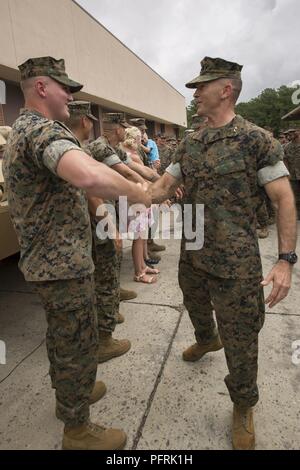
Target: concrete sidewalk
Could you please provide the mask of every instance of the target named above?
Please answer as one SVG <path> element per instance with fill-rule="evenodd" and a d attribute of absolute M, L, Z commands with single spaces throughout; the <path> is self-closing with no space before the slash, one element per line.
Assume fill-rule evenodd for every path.
<path fill-rule="evenodd" d="M 127 449 L 170 450 L 231 449 L 230 428 L 232 405 L 223 379 L 227 372 L 223 351 L 209 354 L 197 363 L 184 363 L 181 358 L 182 350 L 194 342 L 193 329 L 182 303 L 182 297 L 177 280 L 177 268 L 180 241 L 166 241 L 167 251 L 162 253 L 161 274 L 156 285 L 137 284 L 132 281 L 132 265 L 129 247 L 125 249 L 121 285 L 137 290 L 138 296 L 134 301 L 121 304 L 121 311 L 126 317 L 125 323 L 117 327 L 115 336 L 132 340 L 132 349 L 125 355 L 100 365 L 98 369 L 98 378 L 106 382 L 108 390 L 107 395 L 91 408 L 92 419 L 108 426 L 121 427 L 128 433 Z M 30 285 L 26 284 L 17 268 L 17 260 L 13 258 L 0 263 L 0 340 L 5 341 L 7 349 L 7 365 L 0 365 L 0 449 L 60 449 L 63 425 L 54 416 L 55 400 L 48 373 L 48 363 L 44 341 L 46 326 L 43 311 L 36 296 L 30 290 Z M 293 288 L 288 298 L 273 309 L 267 312 L 265 325 L 260 336 L 259 383 L 260 399 L 255 412 L 257 439 L 257 449 L 300 449 L 300 366 L 292 363 L 292 342 L 300 339 L 300 295 L 299 291 L 300 266 L 296 266 L 294 274 Z M 277 245 L 276 232 L 274 226 L 270 237 L 260 242 L 265 274 L 276 259 Z"/>

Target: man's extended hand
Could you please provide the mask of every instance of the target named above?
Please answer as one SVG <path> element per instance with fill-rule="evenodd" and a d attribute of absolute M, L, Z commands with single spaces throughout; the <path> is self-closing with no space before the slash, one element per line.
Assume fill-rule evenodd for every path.
<path fill-rule="evenodd" d="M 271 292 L 265 301 L 266 304 L 269 304 L 269 308 L 272 308 L 274 306 L 287 296 L 291 286 L 292 270 L 292 266 L 288 262 L 279 260 L 270 272 L 261 283 L 262 286 L 266 286 L 273 282 L 273 287 Z"/>
<path fill-rule="evenodd" d="M 184 187 L 185 186 L 181 185 L 176 189 L 175 195 L 178 200 L 181 200 L 183 198 L 184 194 Z"/>

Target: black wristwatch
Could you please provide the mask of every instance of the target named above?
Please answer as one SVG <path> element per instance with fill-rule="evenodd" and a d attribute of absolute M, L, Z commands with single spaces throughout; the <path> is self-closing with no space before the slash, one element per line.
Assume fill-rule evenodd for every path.
<path fill-rule="evenodd" d="M 293 265 L 298 261 L 298 257 L 296 253 L 292 251 L 292 252 L 287 253 L 283 253 L 279 254 L 279 260 L 284 260 L 288 262 Z"/>

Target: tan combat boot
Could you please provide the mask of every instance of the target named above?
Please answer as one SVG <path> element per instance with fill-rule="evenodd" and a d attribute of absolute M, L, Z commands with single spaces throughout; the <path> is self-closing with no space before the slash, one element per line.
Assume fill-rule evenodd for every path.
<path fill-rule="evenodd" d="M 153 252 L 165 251 L 166 249 L 167 248 L 163 245 L 160 245 L 154 242 L 154 240 L 150 239 L 148 239 L 147 242 L 148 249 Z"/>
<path fill-rule="evenodd" d="M 247 408 L 234 405 L 233 412 L 232 437 L 232 441 L 233 449 L 238 450 L 254 450 L 255 446 L 255 434 L 253 418 L 253 410 L 249 407 Z"/>
<path fill-rule="evenodd" d="M 193 362 L 198 360 L 202 358 L 207 352 L 210 352 L 219 350 L 223 348 L 220 337 L 218 335 L 217 337 L 213 339 L 210 343 L 202 345 L 198 343 L 196 343 L 191 346 L 184 351 L 182 356 L 184 361 L 189 361 Z"/>
<path fill-rule="evenodd" d="M 89 403 L 90 405 L 95 403 L 99 401 L 106 393 L 107 390 L 106 387 L 105 383 L 101 381 L 97 381 L 94 386 L 91 394 L 89 399 Z"/>
<path fill-rule="evenodd" d="M 132 290 L 128 290 L 121 288 L 120 289 L 120 301 L 129 300 L 131 300 L 137 297 L 137 293 L 136 292 Z"/>
<path fill-rule="evenodd" d="M 269 231 L 267 227 L 265 227 L 258 230 L 258 237 L 261 239 L 267 238 L 269 235 Z"/>
<path fill-rule="evenodd" d="M 119 340 L 112 338 L 112 334 L 108 332 L 103 331 L 99 331 L 99 336 L 98 359 L 99 363 L 105 362 L 115 357 L 121 356 L 127 352 L 131 348 L 131 344 L 129 340 L 125 339 Z"/>
<path fill-rule="evenodd" d="M 119 312 L 118 311 L 117 318 L 117 324 L 123 323 L 125 320 L 124 316 Z"/>
<path fill-rule="evenodd" d="M 160 261 L 161 260 L 161 256 L 156 253 L 152 251 L 148 250 L 148 254 L 149 258 L 156 261 Z"/>
<path fill-rule="evenodd" d="M 105 383 L 101 381 L 97 381 L 94 386 L 89 399 L 89 404 L 91 405 L 97 402 L 105 395 L 107 390 L 106 387 Z M 56 401 L 56 411 L 55 409 L 56 418 L 62 420 L 62 417 L 60 416 L 59 409 Z"/>
<path fill-rule="evenodd" d="M 91 423 L 88 423 L 80 426 L 69 428 L 65 427 L 62 444 L 62 449 L 67 450 L 120 450 L 124 448 L 126 443 L 127 437 L 123 431 L 118 429 L 107 429 L 99 425 Z"/>

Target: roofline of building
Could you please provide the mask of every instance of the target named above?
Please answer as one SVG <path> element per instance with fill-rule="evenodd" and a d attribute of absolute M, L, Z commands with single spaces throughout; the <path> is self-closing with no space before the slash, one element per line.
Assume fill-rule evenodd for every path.
<path fill-rule="evenodd" d="M 127 46 L 110 31 L 98 20 L 81 5 L 75 0 L 71 0 L 94 21 L 98 24 L 115 39 L 131 53 L 148 68 L 153 72 L 161 79 L 166 83 L 175 91 L 182 97 L 184 98 L 186 97 L 182 94 L 172 85 L 156 71 L 150 66 L 134 52 Z"/>
<path fill-rule="evenodd" d="M 98 105 L 103 108 L 105 108 L 117 112 L 124 112 L 132 115 L 133 116 L 144 118 L 148 120 L 163 124 L 171 125 L 175 127 L 181 128 L 185 128 L 185 126 L 181 124 L 174 122 L 162 119 L 150 114 L 148 114 L 142 111 L 134 109 L 128 106 L 118 104 L 89 93 L 82 91 L 75 94 L 75 99 L 80 99 L 85 100 Z"/>
<path fill-rule="evenodd" d="M 86 100 L 101 107 L 112 110 L 118 112 L 122 111 L 138 117 L 142 117 L 148 120 L 163 124 L 171 125 L 175 127 L 181 128 L 185 128 L 185 126 L 181 124 L 163 119 L 153 115 L 148 114 L 143 111 L 132 108 L 128 106 L 113 102 L 92 94 L 88 93 L 84 91 L 80 91 L 75 94 L 74 99 L 81 99 Z M 16 85 L 16 84 L 20 85 L 20 72 L 17 70 L 0 64 L 0 78 L 6 81 Z"/>

